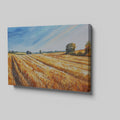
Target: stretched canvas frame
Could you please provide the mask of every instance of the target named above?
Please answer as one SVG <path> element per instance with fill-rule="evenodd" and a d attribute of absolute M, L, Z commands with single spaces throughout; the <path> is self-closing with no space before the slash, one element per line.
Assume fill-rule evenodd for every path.
<path fill-rule="evenodd" d="M 91 91 L 91 41 L 91 29 L 92 29 L 91 25 L 87 24 L 82 24 L 78 25 L 64 25 L 44 26 L 22 27 L 9 27 L 8 30 L 8 84 L 11 85 L 18 86 L 33 87 L 40 88 L 55 89 L 62 90 L 87 92 Z"/>

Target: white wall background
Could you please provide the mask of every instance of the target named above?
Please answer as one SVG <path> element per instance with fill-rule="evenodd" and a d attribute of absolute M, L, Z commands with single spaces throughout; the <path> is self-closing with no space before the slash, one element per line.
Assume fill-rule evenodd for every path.
<path fill-rule="evenodd" d="M 6 120 L 10 119 L 15 120 L 48 120 L 46 119 L 53 120 L 89 120 L 116 120 L 120 119 L 119 113 L 120 101 L 120 53 L 119 55 L 120 47 L 120 13 L 120 5 L 119 0 L 70 0 L 14 0 L 0 0 L 0 120 Z M 81 24 L 83 23 L 92 24 L 94 30 L 93 34 L 94 47 L 93 86 L 93 95 L 82 94 L 65 92 L 51 91 L 34 89 L 16 88 L 12 86 L 8 86 L 7 59 L 7 26 L 35 26 L 39 25 L 76 24 Z"/>

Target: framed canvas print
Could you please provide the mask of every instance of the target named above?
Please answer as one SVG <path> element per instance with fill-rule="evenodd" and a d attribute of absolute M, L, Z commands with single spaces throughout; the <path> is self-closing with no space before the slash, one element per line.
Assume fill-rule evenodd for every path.
<path fill-rule="evenodd" d="M 22 27 L 8 27 L 8 84 L 10 85 L 19 86 L 32 87 L 50 89 L 65 90 L 72 91 L 85 92 L 89 92 L 91 89 L 91 25 L 87 24 L 80 24 L 78 25 L 64 25 L 44 26 Z"/>

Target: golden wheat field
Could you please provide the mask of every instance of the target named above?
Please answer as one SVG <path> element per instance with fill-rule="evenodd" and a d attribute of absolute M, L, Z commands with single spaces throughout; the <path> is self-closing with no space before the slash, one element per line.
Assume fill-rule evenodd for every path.
<path fill-rule="evenodd" d="M 53 89 L 63 90 L 76 91 L 81 91 L 86 92 L 90 91 L 90 73 L 91 71 L 90 66 L 91 64 L 90 57 L 82 56 L 77 56 L 67 55 L 61 52 L 62 53 L 52 53 L 36 54 L 22 55 L 8 54 L 8 84 L 11 85 L 23 86 L 30 87 L 44 88 Z"/>

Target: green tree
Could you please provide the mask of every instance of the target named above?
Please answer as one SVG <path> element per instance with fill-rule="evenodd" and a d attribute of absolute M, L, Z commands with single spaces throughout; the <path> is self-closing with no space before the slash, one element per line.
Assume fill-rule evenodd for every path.
<path fill-rule="evenodd" d="M 88 41 L 85 46 L 85 48 L 90 48 L 91 47 L 91 43 L 92 42 Z"/>
<path fill-rule="evenodd" d="M 74 53 L 76 46 L 76 44 L 74 43 L 70 43 L 66 45 L 66 54 L 73 53 Z"/>
<path fill-rule="evenodd" d="M 91 43 L 92 42 L 88 41 L 85 46 L 85 51 L 84 55 L 87 55 L 87 53 L 90 57 L 91 53 Z"/>

